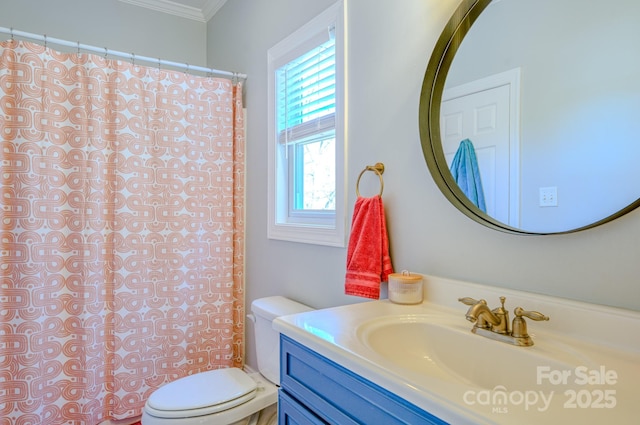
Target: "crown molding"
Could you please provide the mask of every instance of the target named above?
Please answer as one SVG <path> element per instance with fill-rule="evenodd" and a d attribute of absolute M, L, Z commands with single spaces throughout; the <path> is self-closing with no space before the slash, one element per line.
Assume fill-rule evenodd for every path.
<path fill-rule="evenodd" d="M 205 19 L 207 22 L 220 10 L 227 0 L 207 0 L 203 7 L 202 11 Z"/>
<path fill-rule="evenodd" d="M 201 9 L 169 0 L 119 0 L 122 2 L 162 12 L 205 23 L 214 16 L 221 7 L 225 4 L 227 0 L 206 0 Z"/>

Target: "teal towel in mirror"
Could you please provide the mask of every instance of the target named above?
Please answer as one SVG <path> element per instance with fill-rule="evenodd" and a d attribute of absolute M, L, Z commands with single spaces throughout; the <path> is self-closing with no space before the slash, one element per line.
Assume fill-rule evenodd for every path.
<path fill-rule="evenodd" d="M 450 167 L 450 170 L 456 182 L 466 196 L 480 209 L 484 212 L 486 212 L 485 200 L 480 173 L 474 147 L 472 143 L 468 138 L 461 142 Z"/>

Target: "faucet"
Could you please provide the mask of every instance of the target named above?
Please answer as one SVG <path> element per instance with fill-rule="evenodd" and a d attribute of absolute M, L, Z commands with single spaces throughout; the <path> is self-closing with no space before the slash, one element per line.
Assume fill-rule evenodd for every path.
<path fill-rule="evenodd" d="M 477 300 L 467 297 L 457 299 L 462 303 L 470 306 L 465 316 L 468 321 L 475 322 L 471 332 L 492 339 L 518 346 L 531 346 L 535 343 L 528 334 L 526 323 L 523 316 L 535 321 L 546 320 L 550 318 L 541 313 L 533 311 L 527 311 L 519 307 L 514 309 L 514 318 L 511 328 L 509 325 L 509 313 L 504 306 L 506 299 L 505 297 L 500 297 L 501 306 L 491 310 L 484 299 Z"/>

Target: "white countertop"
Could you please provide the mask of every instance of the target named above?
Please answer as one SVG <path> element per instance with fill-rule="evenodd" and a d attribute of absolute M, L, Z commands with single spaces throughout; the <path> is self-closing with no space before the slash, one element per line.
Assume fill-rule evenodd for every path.
<path fill-rule="evenodd" d="M 618 424 L 636 424 L 640 415 L 640 402 L 638 398 L 640 383 L 640 313 L 569 301 L 428 276 L 425 280 L 425 293 L 430 296 L 420 305 L 401 305 L 382 300 L 318 310 L 277 318 L 274 322 L 275 329 L 331 360 L 452 424 L 549 424 L 564 423 L 600 424 L 606 421 Z M 457 303 L 457 297 L 486 298 L 490 307 L 496 307 L 498 294 L 507 296 L 506 308 L 510 310 L 519 305 L 526 309 L 538 310 L 552 317 L 549 322 L 529 322 L 529 332 L 535 339 L 534 347 L 513 347 L 497 341 L 490 342 L 510 347 L 504 359 L 486 358 L 486 368 L 500 368 L 502 361 L 518 361 L 518 350 L 527 350 L 536 355 L 554 355 L 559 346 L 568 347 L 588 360 L 577 370 L 570 370 L 569 386 L 534 386 L 511 391 L 506 387 L 506 399 L 494 399 L 495 392 L 454 377 L 421 375 L 377 354 L 364 342 L 358 330 L 362 324 L 386 317 L 411 316 L 431 318 L 457 331 L 470 331 L 472 325 L 463 318 L 468 307 Z M 483 356 L 471 345 L 465 353 L 450 353 L 456 356 Z"/>

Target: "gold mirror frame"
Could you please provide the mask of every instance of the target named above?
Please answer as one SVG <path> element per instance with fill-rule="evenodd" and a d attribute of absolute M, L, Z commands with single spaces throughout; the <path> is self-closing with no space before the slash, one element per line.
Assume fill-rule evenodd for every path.
<path fill-rule="evenodd" d="M 526 235 L 544 235 L 572 233 L 592 228 L 611 221 L 624 215 L 640 206 L 640 198 L 628 206 L 605 218 L 585 226 L 565 231 L 544 233 L 527 231 L 512 227 L 496 220 L 482 211 L 469 200 L 456 183 L 451 174 L 443 152 L 440 128 L 440 107 L 447 74 L 459 47 L 473 24 L 492 0 L 463 0 L 445 27 L 437 42 L 427 67 L 422 87 L 419 109 L 419 130 L 424 157 L 431 174 L 438 187 L 449 201 L 464 214 L 478 223 L 497 230 L 513 234 Z"/>

